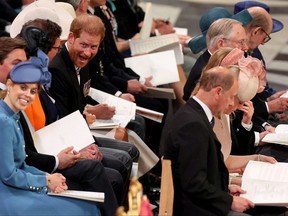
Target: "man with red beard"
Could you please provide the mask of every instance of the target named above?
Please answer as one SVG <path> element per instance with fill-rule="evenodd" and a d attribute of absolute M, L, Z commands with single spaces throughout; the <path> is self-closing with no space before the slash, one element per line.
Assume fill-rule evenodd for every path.
<path fill-rule="evenodd" d="M 104 28 L 100 28 L 102 24 L 101 20 L 87 15 L 82 15 L 82 16 L 77 23 L 74 19 L 74 25 L 71 25 L 70 32 L 68 36 L 68 39 L 59 55 L 55 57 L 49 66 L 49 69 L 52 74 L 52 82 L 50 92 L 56 102 L 56 105 L 59 109 L 61 113 L 61 117 L 65 116 L 79 109 L 82 114 L 84 107 L 88 104 L 95 105 L 96 103 L 92 98 L 88 97 L 87 92 L 90 86 L 89 81 L 89 70 L 86 66 L 91 59 L 97 54 L 99 46 L 104 36 Z M 98 119 L 109 119 L 115 114 L 115 109 L 116 108 L 101 104 L 102 105 L 96 105 L 92 111 L 91 106 L 89 112 L 96 115 Z M 90 22 L 98 22 L 100 25 L 90 25 Z M 94 26 L 100 26 L 97 28 Z"/>
<path fill-rule="evenodd" d="M 95 115 L 97 119 L 109 119 L 114 115 L 115 107 L 111 107 L 106 104 L 99 104 L 88 95 L 90 84 L 90 80 L 88 63 L 96 54 L 100 44 L 104 37 L 104 26 L 101 20 L 97 17 L 93 15 L 83 14 L 76 17 L 70 27 L 70 31 L 67 42 L 62 47 L 61 51 L 54 58 L 49 65 L 49 71 L 51 72 L 52 76 L 51 88 L 49 89 L 50 95 L 54 98 L 56 106 L 60 112 L 60 117 L 63 117 L 77 110 L 83 113 L 85 105 L 90 104 L 88 112 Z M 133 161 L 138 161 L 139 153 L 136 147 L 128 143 L 123 144 L 118 142 L 119 141 L 110 144 L 108 143 L 99 142 L 99 138 L 95 138 L 96 143 L 101 147 L 101 152 L 112 159 L 121 159 L 118 157 L 124 157 L 117 153 L 119 149 L 128 153 Z M 131 163 L 122 164 L 125 166 L 127 172 L 122 174 L 125 189 L 128 188 L 129 178 L 132 164 L 132 160 Z M 111 168 L 115 166 L 115 164 L 111 164 L 111 160 L 110 163 L 103 165 Z M 114 151 L 108 151 L 112 149 Z"/>

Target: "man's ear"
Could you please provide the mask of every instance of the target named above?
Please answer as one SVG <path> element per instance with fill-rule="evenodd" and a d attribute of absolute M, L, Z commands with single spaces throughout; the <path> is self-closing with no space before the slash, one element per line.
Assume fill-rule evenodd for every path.
<path fill-rule="evenodd" d="M 84 11 L 84 7 L 85 3 L 86 0 L 81 0 L 78 6 L 79 13 L 80 12 L 86 12 L 88 11 Z"/>
<path fill-rule="evenodd" d="M 220 48 L 224 46 L 224 40 L 225 39 L 221 38 L 219 39 L 218 39 L 216 43 L 216 49 L 217 47 L 216 51 L 217 50 Z"/>
<path fill-rule="evenodd" d="M 253 35 L 257 35 L 260 30 L 261 32 L 261 27 L 255 27 L 252 32 Z"/>
<path fill-rule="evenodd" d="M 69 32 L 67 41 L 69 41 L 67 42 L 71 44 L 74 43 L 75 37 L 73 32 Z"/>
<path fill-rule="evenodd" d="M 218 86 L 213 89 L 213 90 L 215 94 L 216 98 L 217 97 L 222 95 L 222 90 L 223 90 L 221 86 Z"/>

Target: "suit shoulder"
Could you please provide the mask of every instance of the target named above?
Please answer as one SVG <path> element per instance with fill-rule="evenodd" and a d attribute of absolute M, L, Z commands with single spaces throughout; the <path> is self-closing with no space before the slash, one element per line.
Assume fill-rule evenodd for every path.
<path fill-rule="evenodd" d="M 204 122 L 201 113 L 194 107 L 186 103 L 186 104 L 181 107 L 175 114 L 173 121 L 175 126 L 180 127 L 178 126 L 186 127 L 187 125 L 191 126 L 194 125 L 198 128 L 199 127 L 201 127 L 202 121 L 204 125 Z M 205 128 L 205 125 L 204 126 Z"/>
<path fill-rule="evenodd" d="M 56 68 L 62 69 L 60 68 L 64 69 L 63 68 L 66 64 L 63 58 L 62 59 L 62 55 L 58 54 L 58 56 L 57 54 L 49 64 L 49 69 L 56 69 L 54 68 L 58 69 Z"/>

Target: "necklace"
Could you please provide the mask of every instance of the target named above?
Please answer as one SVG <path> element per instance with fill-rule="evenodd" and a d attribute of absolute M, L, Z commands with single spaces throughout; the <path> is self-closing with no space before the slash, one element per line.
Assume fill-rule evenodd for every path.
<path fill-rule="evenodd" d="M 223 129 L 223 119 L 220 117 L 222 116 L 218 117 L 215 118 L 217 118 L 217 122 L 221 123 L 220 124 L 221 129 Z"/>

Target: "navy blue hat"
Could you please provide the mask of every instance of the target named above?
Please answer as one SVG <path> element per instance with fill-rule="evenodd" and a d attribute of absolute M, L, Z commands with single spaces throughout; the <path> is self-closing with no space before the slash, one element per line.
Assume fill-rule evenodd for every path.
<path fill-rule="evenodd" d="M 234 14 L 236 14 L 243 10 L 252 7 L 256 7 L 254 6 L 260 7 L 264 9 L 269 13 L 270 13 L 270 7 L 267 5 L 263 3 L 255 1 L 242 1 L 237 3 L 236 3 L 234 7 Z M 281 30 L 284 27 L 282 22 L 273 18 L 272 19 L 273 24 L 272 33 L 277 32 Z"/>
<path fill-rule="evenodd" d="M 209 28 L 212 23 L 217 20 L 223 18 L 229 18 L 237 20 L 241 22 L 244 26 L 251 22 L 252 18 L 248 11 L 246 10 L 241 11 L 241 12 L 234 15 L 231 15 L 228 10 L 222 7 L 215 7 L 205 12 L 207 13 L 203 14 L 199 22 L 199 26 L 201 30 L 202 34 L 199 35 L 194 37 L 189 41 L 188 46 L 191 49 L 194 54 L 198 53 L 204 49 L 206 48 L 206 35 Z"/>
<path fill-rule="evenodd" d="M 10 73 L 10 78 L 13 82 L 18 83 L 38 83 L 42 85 L 50 86 L 51 79 L 51 75 L 49 71 L 48 70 L 48 65 L 49 61 L 48 57 L 44 52 L 39 49 L 38 48 L 37 57 L 32 57 L 31 56 L 30 61 L 22 62 L 18 64 L 14 67 Z"/>

